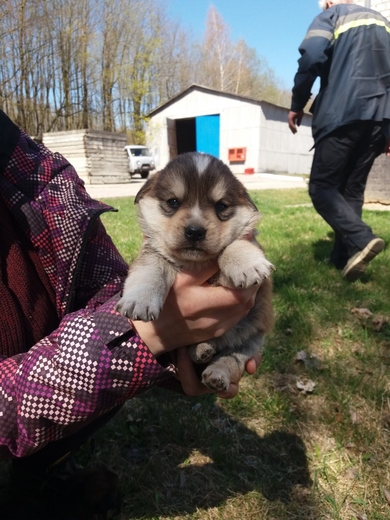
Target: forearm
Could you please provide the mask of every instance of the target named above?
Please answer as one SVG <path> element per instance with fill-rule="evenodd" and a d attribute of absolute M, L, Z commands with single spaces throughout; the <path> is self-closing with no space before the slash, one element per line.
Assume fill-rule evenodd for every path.
<path fill-rule="evenodd" d="M 111 299 L 95 312 L 85 310 L 66 316 L 54 333 L 41 341 L 25 354 L 2 360 L 0 364 L 0 442 L 3 455 L 27 456 L 52 441 L 74 433 L 93 420 L 142 391 L 170 376 L 171 372 L 160 365 L 143 342 L 131 328 L 127 320 L 114 311 L 115 299 Z"/>
<path fill-rule="evenodd" d="M 319 56 L 314 56 L 309 52 L 306 53 L 304 49 L 299 49 L 303 54 L 299 62 L 299 67 L 294 79 L 294 85 L 292 91 L 291 111 L 299 112 L 304 109 L 312 94 L 311 90 L 316 79 L 321 73 L 320 63 L 317 62 L 323 59 Z"/>
<path fill-rule="evenodd" d="M 315 19 L 309 28 L 306 36 L 299 48 L 301 56 L 298 62 L 299 66 L 294 79 L 294 85 L 292 91 L 292 97 L 291 110 L 295 112 L 299 112 L 304 109 L 311 96 L 311 89 L 317 77 L 321 77 L 321 80 L 326 82 L 327 74 L 327 68 L 329 64 L 329 57 L 331 52 L 332 46 L 334 26 L 335 21 L 333 17 L 330 13 L 324 12 Z"/>

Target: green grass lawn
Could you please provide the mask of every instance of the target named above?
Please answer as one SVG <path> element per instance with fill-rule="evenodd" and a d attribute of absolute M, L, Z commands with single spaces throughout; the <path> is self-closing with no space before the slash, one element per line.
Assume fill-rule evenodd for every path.
<path fill-rule="evenodd" d="M 116 419 L 99 433 L 92 459 L 103 461 L 120 475 L 124 497 L 122 519 L 190 519 L 209 520 L 262 519 L 271 520 L 314 519 L 390 519 L 390 508 L 385 491 L 390 488 L 390 470 L 388 462 L 390 423 L 390 329 L 388 325 L 390 280 L 389 251 L 385 250 L 370 265 L 362 280 L 349 285 L 327 262 L 333 238 L 328 227 L 311 206 L 306 191 L 298 189 L 250 192 L 262 215 L 259 238 L 276 269 L 274 277 L 275 330 L 268 338 L 261 367 L 256 376 L 244 376 L 238 398 L 228 401 L 213 397 L 189 398 L 157 388 L 128 402 Z M 133 199 L 105 200 L 121 211 L 103 216 L 107 229 L 127 261 L 132 261 L 140 246 L 141 237 L 136 221 Z M 365 211 L 363 218 L 386 243 L 390 243 L 390 213 Z M 314 388 L 306 393 L 307 382 Z M 91 457 L 85 449 L 84 458 Z"/>

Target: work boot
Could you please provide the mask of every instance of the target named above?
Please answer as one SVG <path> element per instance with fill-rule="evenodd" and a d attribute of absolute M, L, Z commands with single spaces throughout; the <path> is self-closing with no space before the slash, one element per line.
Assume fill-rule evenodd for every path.
<path fill-rule="evenodd" d="M 369 262 L 372 260 L 384 249 L 385 243 L 381 238 L 375 238 L 368 243 L 364 249 L 358 252 L 349 259 L 345 267 L 342 272 L 342 275 L 345 280 L 352 282 L 360 278 L 364 273 L 367 267 Z"/>

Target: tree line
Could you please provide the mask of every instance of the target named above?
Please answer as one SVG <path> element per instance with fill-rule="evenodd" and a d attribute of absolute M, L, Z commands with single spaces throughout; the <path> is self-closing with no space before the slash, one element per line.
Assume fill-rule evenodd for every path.
<path fill-rule="evenodd" d="M 163 0 L 4 0 L 0 0 L 0 106 L 18 125 L 37 138 L 41 138 L 44 132 L 85 128 L 128 133 L 132 143 L 143 143 L 145 123 L 149 112 L 194 83 L 220 90 L 288 106 L 290 94 L 281 88 L 267 62 L 242 40 L 232 41 L 229 28 L 214 6 L 209 7 L 203 38 L 199 42 L 168 16 L 167 3 Z"/>

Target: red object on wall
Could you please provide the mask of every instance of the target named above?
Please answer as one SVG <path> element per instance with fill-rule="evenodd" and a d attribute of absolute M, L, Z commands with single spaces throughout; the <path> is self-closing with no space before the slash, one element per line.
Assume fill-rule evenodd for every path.
<path fill-rule="evenodd" d="M 245 174 L 254 174 L 254 168 L 246 168 L 244 171 Z"/>
<path fill-rule="evenodd" d="M 246 148 L 229 148 L 228 150 L 228 154 L 229 162 L 242 162 L 246 160 Z"/>

